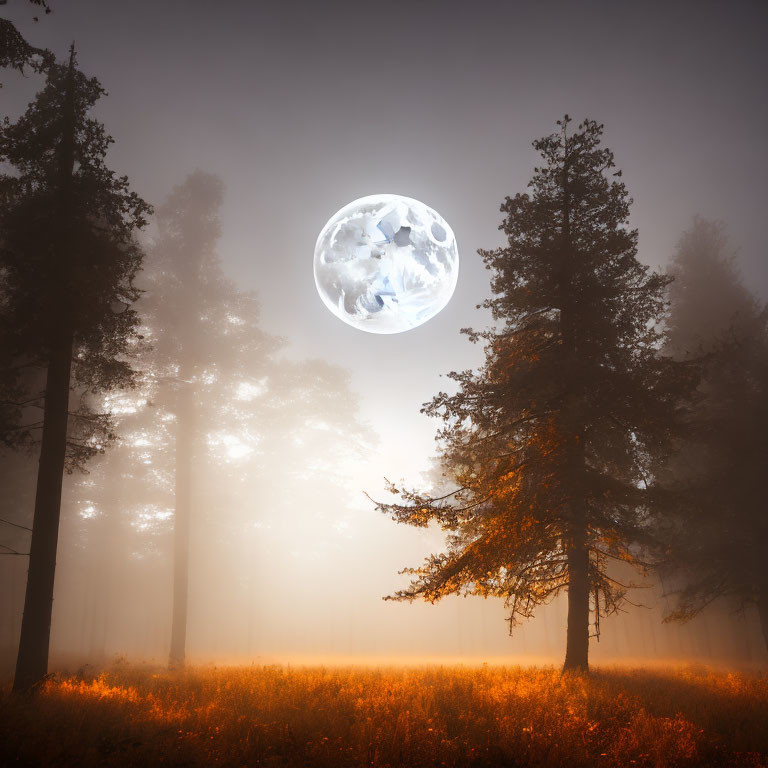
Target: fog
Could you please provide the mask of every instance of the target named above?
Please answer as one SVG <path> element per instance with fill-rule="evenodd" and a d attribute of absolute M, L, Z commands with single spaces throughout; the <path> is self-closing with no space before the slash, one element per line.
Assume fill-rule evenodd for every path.
<path fill-rule="evenodd" d="M 631 224 L 639 229 L 639 259 L 664 271 L 696 215 L 724 222 L 724 256 L 733 256 L 736 305 L 747 294 L 757 308 L 768 300 L 765 233 L 768 54 L 765 49 L 766 7 L 758 2 L 653 4 L 526 2 L 299 3 L 99 2 L 70 0 L 36 22 L 28 5 L 12 2 L 6 12 L 28 39 L 63 58 L 74 38 L 82 71 L 99 78 L 108 92 L 95 111 L 115 140 L 108 160 L 156 210 L 141 240 L 146 255 L 138 286 L 143 339 L 132 359 L 140 374 L 136 389 L 87 395 L 92 408 L 113 413 L 117 440 L 64 480 L 51 639 L 51 663 L 75 667 L 123 658 L 167 663 L 171 644 L 174 585 L 174 529 L 181 471 L 186 472 L 190 536 L 186 659 L 193 662 L 252 662 L 464 660 L 560 663 L 565 645 L 567 599 L 562 595 L 509 633 L 501 601 L 450 596 L 435 604 L 382 601 L 409 581 L 398 572 L 441 550 L 445 538 L 437 527 L 411 529 L 376 511 L 370 498 L 386 501 L 385 478 L 428 489 L 434 475 L 436 422 L 419 412 L 423 403 L 454 384 L 440 375 L 480 365 L 483 351 L 458 332 L 463 327 L 485 328 L 491 314 L 475 307 L 489 295 L 488 274 L 475 251 L 501 245 L 499 204 L 524 189 L 538 159 L 530 144 L 565 113 L 599 120 L 632 197 Z M 324 308 L 313 281 L 314 242 L 325 223 L 345 203 L 373 193 L 396 193 L 420 199 L 443 215 L 456 234 L 460 260 L 459 286 L 447 308 L 426 324 L 406 333 L 380 337 L 346 326 Z M 671 582 L 635 572 L 626 610 L 601 621 L 601 636 L 589 646 L 595 662 L 689 660 L 732 665 L 764 664 L 766 648 L 754 606 L 737 613 L 729 600 L 716 600 L 690 623 L 662 623 L 675 606 Z M 27 552 L 34 502 L 37 455 L 3 449 L 0 538 L 4 550 Z M 0 669 L 11 672 L 18 647 L 27 571 L 24 556 L 0 557 Z M 1 113 L 17 119 L 42 84 L 42 75 L 6 71 L 0 96 Z M 686 318 L 710 339 L 730 328 L 731 304 L 716 329 L 707 306 Z M 183 216 L 198 227 L 190 249 Z M 715 277 L 706 286 L 715 304 L 720 294 Z M 179 442 L 182 419 L 192 425 Z"/>

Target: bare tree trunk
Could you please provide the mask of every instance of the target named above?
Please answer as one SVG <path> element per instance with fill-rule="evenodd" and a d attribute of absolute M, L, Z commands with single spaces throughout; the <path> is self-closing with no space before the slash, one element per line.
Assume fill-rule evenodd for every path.
<path fill-rule="evenodd" d="M 192 470 L 195 428 L 194 423 L 194 401 L 193 385 L 182 382 L 178 395 L 175 472 L 174 556 L 174 565 L 172 619 L 169 664 L 170 669 L 183 667 L 185 662 L 188 603 L 189 558 L 190 525 L 192 494 Z"/>
<path fill-rule="evenodd" d="M 567 545 L 567 555 L 569 575 L 567 638 L 566 654 L 563 671 L 588 671 L 589 621 L 589 552 L 583 531 L 573 536 Z"/>
<path fill-rule="evenodd" d="M 43 431 L 38 473 L 33 526 L 30 549 L 29 566 L 23 617 L 13 691 L 27 691 L 47 674 L 50 633 L 63 475 L 65 463 L 73 335 L 71 329 L 62 329 L 52 349 L 47 374 Z"/>

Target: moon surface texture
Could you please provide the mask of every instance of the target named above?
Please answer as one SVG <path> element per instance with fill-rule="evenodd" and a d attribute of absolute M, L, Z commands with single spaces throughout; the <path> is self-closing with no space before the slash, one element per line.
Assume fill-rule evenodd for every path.
<path fill-rule="evenodd" d="M 329 220 L 318 237 L 314 255 L 314 275 L 319 294 L 330 311 L 349 325 L 370 333 L 391 334 L 410 330 L 432 318 L 444 308 L 453 294 L 458 278 L 459 259 L 455 237 L 449 225 L 436 211 L 414 199 L 392 194 L 377 194 L 356 200 L 342 208 Z"/>

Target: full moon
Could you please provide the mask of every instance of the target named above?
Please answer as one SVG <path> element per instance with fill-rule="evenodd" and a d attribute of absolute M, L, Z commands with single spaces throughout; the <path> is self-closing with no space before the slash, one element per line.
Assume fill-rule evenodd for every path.
<path fill-rule="evenodd" d="M 451 298 L 457 283 L 459 262 L 456 240 L 450 226 L 436 211 L 415 199 L 393 194 L 377 194 L 354 200 L 333 215 L 318 236 L 314 256 L 314 275 L 320 297 L 331 312 L 351 326 L 370 333 L 391 334 L 406 331 L 423 324 L 441 311 Z"/>

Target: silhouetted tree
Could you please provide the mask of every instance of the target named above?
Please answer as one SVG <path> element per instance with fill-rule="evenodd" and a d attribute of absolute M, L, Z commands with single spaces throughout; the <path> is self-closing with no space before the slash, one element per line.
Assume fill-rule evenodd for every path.
<path fill-rule="evenodd" d="M 34 47 L 20 34 L 13 23 L 7 19 L 0 18 L 0 68 L 13 68 L 22 73 L 27 65 L 38 72 L 54 62 L 52 54 L 48 51 Z M 27 0 L 31 4 L 42 8 L 46 14 L 51 13 L 47 0 Z M 6 5 L 6 0 L 0 0 L 0 5 Z M 39 20 L 34 16 L 35 21 Z"/>
<path fill-rule="evenodd" d="M 664 350 L 674 358 L 694 360 L 702 369 L 701 381 L 685 416 L 685 430 L 675 457 L 658 469 L 659 483 L 673 502 L 668 513 L 660 520 L 661 538 L 668 547 L 662 571 L 678 593 L 678 603 L 666 620 L 690 620 L 715 599 L 725 596 L 741 610 L 751 603 L 757 606 L 768 646 L 768 517 L 765 512 L 764 472 L 768 462 L 768 312 L 743 285 L 722 225 L 699 217 L 680 240 L 669 273 L 675 278 L 670 287 L 671 305 L 669 342 Z"/>
<path fill-rule="evenodd" d="M 3 366 L 42 364 L 46 370 L 40 454 L 26 596 L 14 690 L 26 690 L 46 674 L 62 483 L 69 448 L 70 469 L 100 450 L 111 437 L 108 415 L 90 412 L 87 398 L 76 405 L 74 419 L 70 419 L 70 395 L 73 387 L 88 394 L 130 384 L 133 371 L 124 357 L 134 339 L 137 318 L 130 305 L 139 295 L 132 282 L 143 256 L 132 235 L 143 224 L 150 208 L 129 189 L 128 180 L 111 172 L 103 162 L 111 140 L 100 123 L 88 117 L 88 112 L 104 92 L 97 80 L 78 72 L 73 47 L 68 65 L 51 65 L 46 85 L 16 123 L 5 122 L 0 133 L 0 158 L 15 167 L 16 175 L 2 178 L 6 206 L 0 214 L 2 230 L 2 311 L 14 319 L 15 332 L 6 336 Z"/>
<path fill-rule="evenodd" d="M 502 209 L 508 246 L 480 253 L 492 275 L 493 298 L 485 302 L 498 325 L 484 332 L 465 330 L 473 342 L 485 339 L 486 364 L 478 372 L 466 371 L 448 374 L 459 385 L 457 394 L 439 393 L 423 411 L 446 422 L 438 436 L 444 470 L 459 488 L 442 496 L 400 491 L 403 503 L 377 505 L 399 522 L 424 527 L 434 520 L 449 534 L 447 552 L 430 556 L 423 566 L 405 571 L 416 576 L 409 587 L 394 594 L 394 599 L 435 601 L 450 593 L 503 597 L 510 608 L 510 626 L 565 589 L 569 597 L 565 670 L 588 670 L 590 603 L 598 630 L 600 616 L 618 609 L 626 589 L 609 574 L 609 559 L 638 563 L 632 544 L 646 535 L 644 483 L 650 456 L 664 448 L 674 399 L 672 383 L 681 383 L 670 362 L 657 359 L 660 335 L 655 326 L 664 313 L 665 276 L 651 272 L 636 259 L 637 232 L 627 228 L 630 201 L 624 185 L 606 174 L 615 166 L 612 152 L 600 145 L 602 126 L 587 119 L 571 134 L 567 115 L 556 133 L 533 143 L 545 161 L 530 181 L 532 192 L 505 199 Z"/>

